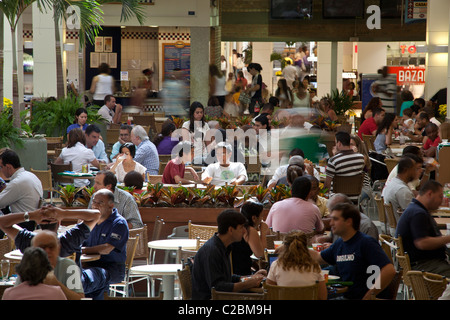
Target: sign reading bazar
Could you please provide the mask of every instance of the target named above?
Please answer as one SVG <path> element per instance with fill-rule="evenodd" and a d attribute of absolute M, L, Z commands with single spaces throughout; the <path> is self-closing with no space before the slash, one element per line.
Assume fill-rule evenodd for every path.
<path fill-rule="evenodd" d="M 425 84 L 425 67 L 419 67 L 397 66 L 389 66 L 388 69 L 388 73 L 397 75 L 397 85 L 402 86 L 402 85 L 421 84 Z"/>

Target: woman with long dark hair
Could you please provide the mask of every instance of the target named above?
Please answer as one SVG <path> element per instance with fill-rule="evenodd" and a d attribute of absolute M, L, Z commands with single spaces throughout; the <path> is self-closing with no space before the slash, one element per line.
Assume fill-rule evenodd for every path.
<path fill-rule="evenodd" d="M 183 130 L 182 134 L 183 140 L 189 141 L 194 144 L 194 163 L 199 164 L 203 163 L 204 158 L 207 156 L 206 145 L 204 139 L 206 132 L 210 129 L 205 119 L 204 112 L 204 107 L 199 101 L 195 101 L 190 105 L 189 116 L 189 120 L 184 122 L 182 126 Z"/>
<path fill-rule="evenodd" d="M 382 121 L 378 127 L 376 133 L 376 137 L 374 143 L 375 150 L 380 153 L 386 150 L 388 146 L 392 143 L 392 135 L 394 130 L 398 124 L 398 119 L 396 115 L 392 113 L 386 113 Z"/>
<path fill-rule="evenodd" d="M 154 141 L 155 146 L 157 147 L 158 153 L 159 154 L 167 155 L 172 153 L 172 151 L 173 147 L 177 145 L 180 141 L 177 139 L 173 139 L 172 137 L 172 133 L 176 130 L 176 126 L 175 125 L 172 121 L 168 120 L 169 121 L 164 122 L 162 126 L 161 131 L 157 136 Z"/>
<path fill-rule="evenodd" d="M 248 72 L 252 75 L 252 81 L 245 91 L 245 92 L 251 96 L 251 100 L 249 106 L 249 112 L 252 117 L 254 117 L 258 114 L 260 110 L 260 106 L 262 105 L 262 87 L 263 83 L 262 81 L 262 77 L 260 73 L 262 69 L 261 65 L 257 63 L 250 63 L 247 68 Z"/>
<path fill-rule="evenodd" d="M 72 125 L 69 126 L 66 131 L 68 135 L 68 133 L 73 129 L 76 128 L 81 128 L 83 131 L 83 133 L 86 129 L 88 125 L 87 122 L 88 117 L 88 113 L 87 109 L 83 108 L 78 108 L 75 113 L 75 118 Z"/>
<path fill-rule="evenodd" d="M 253 201 L 248 201 L 243 204 L 240 211 L 247 219 L 247 223 L 245 226 L 245 232 L 241 241 L 233 243 L 232 252 L 232 260 L 233 270 L 234 274 L 249 275 L 255 272 L 252 269 L 252 260 L 251 256 L 260 257 L 264 257 L 264 251 L 267 246 L 266 237 L 269 229 L 266 223 L 262 221 L 261 213 L 262 213 L 264 207 L 261 203 Z"/>
<path fill-rule="evenodd" d="M 288 87 L 286 79 L 279 79 L 278 83 L 277 84 L 278 86 L 275 92 L 275 97 L 277 97 L 279 101 L 280 105 L 280 108 L 290 108 L 292 107 L 293 99 L 293 94 L 290 88 Z"/>

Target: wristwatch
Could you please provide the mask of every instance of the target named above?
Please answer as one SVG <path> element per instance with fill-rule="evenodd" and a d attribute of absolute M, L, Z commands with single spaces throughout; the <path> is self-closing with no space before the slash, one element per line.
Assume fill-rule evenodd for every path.
<path fill-rule="evenodd" d="M 25 222 L 29 222 L 30 221 L 29 217 L 29 213 L 27 212 L 25 212 L 24 215 L 24 220 Z"/>

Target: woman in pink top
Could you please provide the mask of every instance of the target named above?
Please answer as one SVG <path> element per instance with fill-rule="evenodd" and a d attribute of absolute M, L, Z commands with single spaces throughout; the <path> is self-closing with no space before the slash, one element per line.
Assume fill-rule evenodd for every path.
<path fill-rule="evenodd" d="M 28 247 L 25 251 L 20 264 L 16 268 L 18 274 L 22 282 L 18 286 L 6 289 L 1 300 L 68 300 L 59 286 L 45 285 L 44 281 L 48 273 L 52 271 L 52 268 L 45 251 L 38 247 Z"/>
<path fill-rule="evenodd" d="M 287 233 L 295 230 L 299 230 L 308 233 L 320 233 L 324 230 L 324 226 L 320 212 L 320 211 L 316 205 L 308 201 L 311 188 L 311 180 L 304 176 L 302 176 L 297 178 L 293 181 L 291 191 L 292 197 L 277 202 L 273 204 L 268 214 L 266 221 L 267 225 L 275 231 L 279 231 L 283 233 Z"/>
<path fill-rule="evenodd" d="M 175 158 L 168 162 L 164 170 L 162 178 L 162 183 L 165 184 L 191 184 L 200 181 L 199 177 L 193 168 L 191 167 L 186 168 L 185 163 L 188 163 L 192 161 L 194 150 L 194 146 L 190 142 L 186 141 L 182 141 L 174 147 L 174 151 L 179 153 Z M 185 171 L 190 171 L 194 179 L 192 180 L 184 179 Z"/>

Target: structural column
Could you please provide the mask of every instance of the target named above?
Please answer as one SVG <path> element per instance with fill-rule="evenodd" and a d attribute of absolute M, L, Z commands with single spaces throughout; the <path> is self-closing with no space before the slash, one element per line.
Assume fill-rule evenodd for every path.
<path fill-rule="evenodd" d="M 342 43 L 332 42 L 318 42 L 317 47 L 318 62 L 317 71 L 317 93 L 320 98 L 329 94 L 337 88 L 340 92 L 342 89 L 342 72 L 343 50 Z"/>
<path fill-rule="evenodd" d="M 273 42 L 252 42 L 252 62 L 260 64 L 262 68 L 261 75 L 264 83 L 267 87 L 267 91 L 268 89 L 270 94 L 271 93 L 273 77 L 274 77 L 273 70 L 273 62 L 270 61 L 270 56 L 273 50 Z"/>
<path fill-rule="evenodd" d="M 13 96 L 13 62 L 12 41 L 11 28 L 7 19 L 4 19 L 4 54 L 3 77 L 4 84 L 3 92 L 3 96 L 11 100 L 12 102 Z M 22 102 L 24 97 L 23 76 L 23 67 L 21 68 L 23 64 L 23 31 L 22 18 L 20 18 L 16 28 L 16 44 L 17 50 L 16 54 L 17 58 L 18 74 L 18 92 L 19 102 Z"/>
<path fill-rule="evenodd" d="M 210 27 L 190 27 L 190 43 L 191 47 L 190 64 L 190 102 L 197 101 L 201 102 L 205 106 L 207 106 L 209 89 L 209 70 L 210 50 L 209 46 L 210 38 Z"/>
<path fill-rule="evenodd" d="M 33 56 L 34 60 L 33 81 L 33 95 L 36 97 L 44 97 L 57 96 L 56 63 L 55 36 L 53 15 L 53 11 L 48 7 L 47 12 L 41 12 L 35 2 L 32 8 L 33 30 Z"/>
<path fill-rule="evenodd" d="M 447 88 L 450 82 L 449 61 L 448 51 L 449 35 L 450 2 L 446 0 L 429 0 L 428 3 L 427 13 L 426 42 L 427 47 L 426 62 L 426 68 L 425 79 L 426 83 L 425 90 L 425 99 L 428 100 L 439 90 L 443 88 Z M 450 104 L 447 102 L 447 108 L 450 109 Z M 448 110 L 446 114 L 449 115 L 450 113 Z"/>

